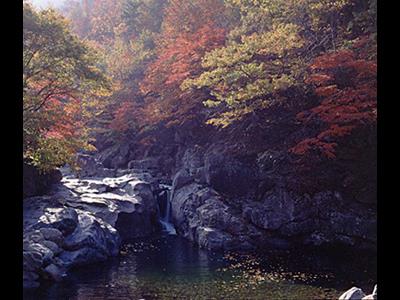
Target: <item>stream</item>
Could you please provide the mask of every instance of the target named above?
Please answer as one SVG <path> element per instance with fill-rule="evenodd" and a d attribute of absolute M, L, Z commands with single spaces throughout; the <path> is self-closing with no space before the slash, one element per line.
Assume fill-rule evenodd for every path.
<path fill-rule="evenodd" d="M 376 255 L 353 253 L 349 250 L 331 249 L 302 249 L 302 251 L 280 252 L 262 251 L 246 253 L 232 252 L 214 252 L 201 249 L 178 235 L 171 220 L 170 187 L 166 185 L 161 185 L 157 197 L 160 214 L 161 231 L 149 237 L 125 240 L 117 257 L 111 258 L 105 262 L 72 268 L 65 279 L 57 283 L 43 282 L 37 290 L 24 290 L 24 299 L 140 299 L 312 299 L 337 299 L 346 290 L 353 286 L 357 286 L 368 292 L 376 282 Z M 68 184 L 74 183 L 71 178 Z"/>
<path fill-rule="evenodd" d="M 24 299 L 337 299 L 342 292 L 354 285 L 359 286 L 368 291 L 374 284 L 372 273 L 375 265 L 371 264 L 371 270 L 359 269 L 370 258 L 361 255 L 353 256 L 349 253 L 340 256 L 332 257 L 328 252 L 286 253 L 215 253 L 202 250 L 177 235 L 162 234 L 148 239 L 138 239 L 124 244 L 118 257 L 109 261 L 71 270 L 67 279 L 60 283 L 42 285 L 36 292 L 25 293 Z"/>

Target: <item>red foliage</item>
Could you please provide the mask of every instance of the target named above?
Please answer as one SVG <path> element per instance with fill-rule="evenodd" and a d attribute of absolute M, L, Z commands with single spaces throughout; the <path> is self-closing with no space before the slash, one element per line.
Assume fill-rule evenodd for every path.
<path fill-rule="evenodd" d="M 312 122 L 321 121 L 323 125 L 321 131 L 314 137 L 310 137 L 305 139 L 290 149 L 291 152 L 300 155 L 305 155 L 315 150 L 320 154 L 328 158 L 335 158 L 335 149 L 339 144 L 343 137 L 350 135 L 354 130 L 363 126 L 372 125 L 376 123 L 377 105 L 376 107 L 377 88 L 376 75 L 377 69 L 376 62 L 368 59 L 361 58 L 361 54 L 354 50 L 343 50 L 337 52 L 325 54 L 315 59 L 311 67 L 312 73 L 308 78 L 306 82 L 315 85 L 315 93 L 323 99 L 319 104 L 307 111 L 298 114 L 297 118 L 305 124 Z"/>
<path fill-rule="evenodd" d="M 64 96 L 63 98 L 54 96 L 48 99 L 47 103 L 44 107 L 45 112 L 49 116 L 48 120 L 49 124 L 47 124 L 46 128 L 45 136 L 50 138 L 56 138 L 62 140 L 62 139 L 79 138 L 83 127 L 84 126 L 80 112 L 81 100 Z"/>
<path fill-rule="evenodd" d="M 120 105 L 116 110 L 114 113 L 114 117 L 110 125 L 110 128 L 114 130 L 119 132 L 123 132 L 127 130 L 131 127 L 130 125 L 133 121 L 134 112 L 135 108 L 133 102 L 131 101 L 125 101 L 120 104 Z"/>
<path fill-rule="evenodd" d="M 161 97 L 147 98 L 148 102 L 145 112 L 146 118 L 149 122 L 154 122 L 186 113 L 196 104 L 196 97 L 186 95 L 180 89 L 181 83 L 187 78 L 193 77 L 199 74 L 201 70 L 201 59 L 206 52 L 223 45 L 225 38 L 225 30 L 217 24 L 223 9 L 223 5 L 220 1 L 210 0 L 201 0 L 194 3 L 182 0 L 173 0 L 166 6 L 162 31 L 157 42 L 157 48 L 158 58 L 146 69 L 145 78 L 141 84 L 141 92 L 146 93 L 157 93 Z"/>

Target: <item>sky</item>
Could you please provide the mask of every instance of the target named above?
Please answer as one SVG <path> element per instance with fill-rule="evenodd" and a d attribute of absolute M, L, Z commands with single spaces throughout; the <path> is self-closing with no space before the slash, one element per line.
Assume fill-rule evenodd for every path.
<path fill-rule="evenodd" d="M 56 7 L 60 6 L 64 1 L 65 0 L 29 0 L 33 5 L 39 8 Z"/>

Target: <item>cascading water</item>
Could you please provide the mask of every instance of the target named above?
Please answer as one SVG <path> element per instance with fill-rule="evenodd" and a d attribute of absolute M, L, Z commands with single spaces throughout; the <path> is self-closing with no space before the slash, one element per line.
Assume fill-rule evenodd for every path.
<path fill-rule="evenodd" d="M 159 201 L 160 213 L 161 217 L 159 221 L 164 229 L 162 230 L 170 235 L 175 235 L 177 234 L 173 224 L 171 222 L 171 212 L 170 191 L 170 187 L 168 186 L 163 185 L 163 190 L 159 195 Z"/>

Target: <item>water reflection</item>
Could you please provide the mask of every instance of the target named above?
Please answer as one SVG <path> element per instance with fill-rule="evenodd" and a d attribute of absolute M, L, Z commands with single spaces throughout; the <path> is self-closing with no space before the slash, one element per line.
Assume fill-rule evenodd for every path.
<path fill-rule="evenodd" d="M 365 258 L 367 262 L 356 259 L 351 260 L 342 253 L 337 257 L 328 256 L 321 253 L 317 255 L 312 253 L 290 255 L 269 253 L 242 254 L 238 253 L 212 253 L 199 249 L 178 236 L 164 236 L 151 239 L 132 241 L 122 247 L 120 256 L 108 262 L 84 267 L 71 271 L 69 276 L 63 283 L 43 285 L 37 292 L 24 294 L 24 299 L 164 299 L 337 299 L 338 295 L 352 284 L 369 289 L 373 286 L 376 276 L 374 258 Z M 362 266 L 368 267 L 368 273 L 359 272 Z"/>

